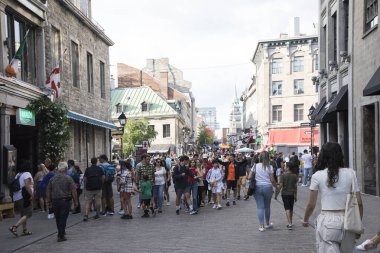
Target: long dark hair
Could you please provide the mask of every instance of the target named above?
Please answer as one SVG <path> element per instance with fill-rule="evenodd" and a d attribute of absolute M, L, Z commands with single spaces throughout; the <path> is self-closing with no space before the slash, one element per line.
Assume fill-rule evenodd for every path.
<path fill-rule="evenodd" d="M 328 168 L 328 187 L 335 187 L 334 185 L 339 179 L 339 169 L 343 167 L 344 167 L 344 158 L 343 153 L 341 147 L 338 143 L 326 142 L 322 147 L 315 167 L 315 171 L 322 170 Z"/>

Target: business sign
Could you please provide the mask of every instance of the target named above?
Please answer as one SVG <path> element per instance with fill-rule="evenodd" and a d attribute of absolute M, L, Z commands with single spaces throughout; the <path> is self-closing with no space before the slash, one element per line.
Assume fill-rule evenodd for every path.
<path fill-rule="evenodd" d="M 32 111 L 26 110 L 28 109 L 18 108 L 16 112 L 16 124 L 23 125 L 31 126 L 35 126 L 35 115 Z"/>

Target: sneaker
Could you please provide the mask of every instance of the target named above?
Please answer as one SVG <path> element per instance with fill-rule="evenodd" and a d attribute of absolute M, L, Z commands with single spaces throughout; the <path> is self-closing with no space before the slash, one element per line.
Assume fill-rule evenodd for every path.
<path fill-rule="evenodd" d="M 233 204 L 234 205 L 236 205 L 236 201 L 234 199 Z"/>
<path fill-rule="evenodd" d="M 264 226 L 260 226 L 259 229 L 260 232 L 264 232 L 265 230 Z"/>
<path fill-rule="evenodd" d="M 303 187 L 307 187 L 307 185 L 305 184 L 300 185 Z"/>
<path fill-rule="evenodd" d="M 361 244 L 355 247 L 355 249 L 359 250 L 360 251 L 365 251 L 367 250 L 366 246 L 371 243 L 373 242 L 371 240 L 367 240 L 365 241 Z"/>
<path fill-rule="evenodd" d="M 50 213 L 52 214 L 48 214 L 47 217 L 49 219 L 54 219 L 55 218 L 54 213 Z"/>
<path fill-rule="evenodd" d="M 178 208 L 176 211 L 177 216 L 178 215 L 180 214 L 180 210 Z"/>
<path fill-rule="evenodd" d="M 215 209 L 220 210 L 222 209 L 222 206 L 221 205 L 217 205 L 217 208 Z"/>
<path fill-rule="evenodd" d="M 138 210 L 139 209 L 141 208 L 141 204 L 139 203 L 137 206 Z"/>
<path fill-rule="evenodd" d="M 170 206 L 171 205 L 169 201 L 168 203 L 167 201 L 166 206 Z"/>
<path fill-rule="evenodd" d="M 128 215 L 127 213 L 126 218 L 127 219 L 133 219 L 133 216 L 132 215 Z"/>
<path fill-rule="evenodd" d="M 249 199 L 249 196 L 247 195 L 243 197 L 245 198 L 244 199 L 245 201 Z"/>
<path fill-rule="evenodd" d="M 85 222 L 88 221 L 88 215 L 84 215 L 83 221 Z"/>
<path fill-rule="evenodd" d="M 215 209 L 217 208 L 217 205 L 215 203 L 212 208 Z"/>
<path fill-rule="evenodd" d="M 194 210 L 193 210 L 192 211 L 191 210 L 189 214 L 191 215 L 194 215 L 198 213 Z"/>
<path fill-rule="evenodd" d="M 187 207 L 185 210 L 186 213 L 189 213 L 190 211 L 189 207 L 188 209 Z"/>
<path fill-rule="evenodd" d="M 119 215 L 124 215 L 124 210 L 121 210 L 119 211 L 118 212 Z"/>
<path fill-rule="evenodd" d="M 57 240 L 57 242 L 60 242 L 67 241 L 67 239 L 64 235 L 63 237 L 59 237 Z"/>
<path fill-rule="evenodd" d="M 200 207 L 204 207 L 206 205 L 202 202 L 200 205 Z"/>
<path fill-rule="evenodd" d="M 107 212 L 105 210 L 104 212 L 100 212 L 100 215 L 103 216 L 107 216 Z"/>
<path fill-rule="evenodd" d="M 114 215 L 114 211 L 107 211 L 107 215 L 111 215 L 110 216 Z"/>
<path fill-rule="evenodd" d="M 226 206 L 229 207 L 230 206 L 230 202 L 228 201 L 227 200 Z"/>
<path fill-rule="evenodd" d="M 93 218 L 94 220 L 95 218 L 95 220 L 100 218 L 100 217 L 97 213 Z"/>
<path fill-rule="evenodd" d="M 292 230 L 293 225 L 292 227 L 292 225 L 288 225 L 286 226 L 288 230 Z"/>
<path fill-rule="evenodd" d="M 145 213 L 140 217 L 145 218 L 149 218 L 150 217 L 148 213 Z"/>
<path fill-rule="evenodd" d="M 158 211 L 158 213 L 162 213 L 162 209 L 159 208 Z"/>
<path fill-rule="evenodd" d="M 273 227 L 273 223 L 271 223 L 267 225 L 266 224 L 265 229 L 272 229 Z"/>
<path fill-rule="evenodd" d="M 210 201 L 209 204 L 215 204 L 214 201 Z"/>

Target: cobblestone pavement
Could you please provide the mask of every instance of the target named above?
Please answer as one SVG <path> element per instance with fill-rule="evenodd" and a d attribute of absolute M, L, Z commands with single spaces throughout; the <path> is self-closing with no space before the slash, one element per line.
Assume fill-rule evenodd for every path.
<path fill-rule="evenodd" d="M 239 200 L 236 206 L 224 207 L 219 211 L 213 209 L 209 206 L 202 208 L 198 215 L 191 216 L 182 211 L 180 215 L 176 216 L 174 205 L 164 207 L 163 213 L 148 219 L 142 219 L 140 210 L 136 209 L 136 200 L 134 199 L 134 220 L 121 220 L 119 215 L 103 217 L 98 220 L 90 220 L 85 223 L 81 221 L 82 215 L 70 215 L 67 232 L 68 241 L 60 243 L 56 242 L 56 229 L 54 220 L 46 220 L 46 214 L 37 214 L 31 218 L 30 229 L 35 233 L 30 237 L 22 237 L 14 238 L 7 230 L 7 226 L 14 222 L 14 219 L 7 219 L 0 223 L 0 252 L 100 252 L 104 253 L 111 252 L 257 252 L 314 253 L 315 249 L 314 228 L 303 228 L 300 222 L 302 218 L 307 200 L 309 190 L 305 188 L 299 188 L 299 200 L 295 205 L 294 230 L 289 232 L 286 228 L 286 218 L 281 201 L 272 200 L 272 216 L 271 220 L 274 224 L 274 229 L 259 232 L 256 205 L 252 198 L 248 201 Z M 364 196 L 366 234 L 360 238 L 360 242 L 377 232 L 379 224 L 372 221 L 378 220 L 378 212 L 380 205 L 379 197 Z"/>

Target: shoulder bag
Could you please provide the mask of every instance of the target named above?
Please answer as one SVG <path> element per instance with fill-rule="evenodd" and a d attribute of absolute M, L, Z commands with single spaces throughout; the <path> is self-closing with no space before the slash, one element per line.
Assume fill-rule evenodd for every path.
<path fill-rule="evenodd" d="M 247 195 L 250 196 L 254 195 L 256 188 L 256 177 L 255 179 L 256 173 L 256 165 L 254 165 L 252 176 L 250 180 L 249 186 L 247 191 Z"/>
<path fill-rule="evenodd" d="M 352 174 L 352 179 L 351 192 L 347 194 L 345 211 L 344 222 L 344 230 L 350 232 L 357 234 L 362 234 L 364 231 L 360 214 L 358 202 L 356 195 L 356 177 L 353 171 Z"/>

